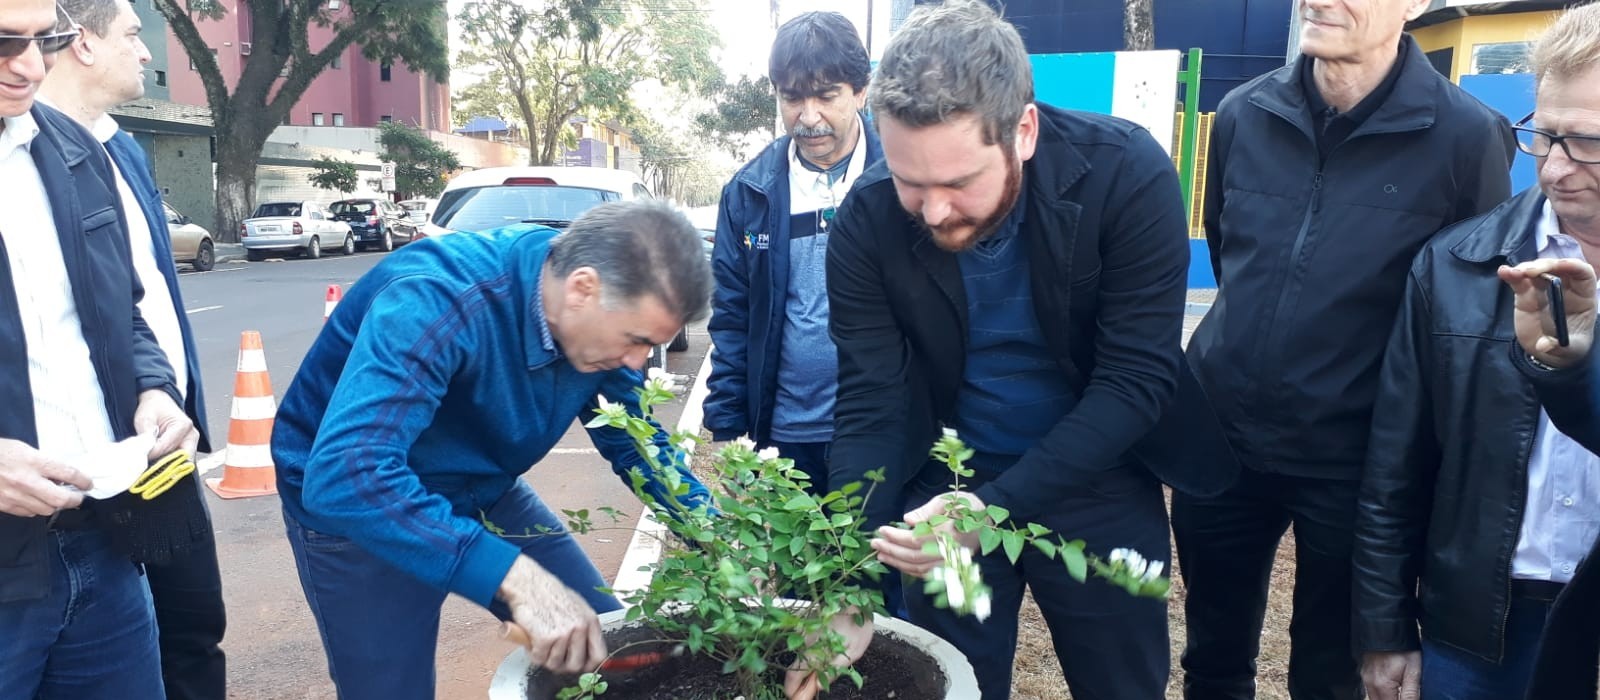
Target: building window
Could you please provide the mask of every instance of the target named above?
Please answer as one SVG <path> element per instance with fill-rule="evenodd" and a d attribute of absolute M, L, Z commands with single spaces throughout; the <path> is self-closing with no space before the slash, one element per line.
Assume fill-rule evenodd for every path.
<path fill-rule="evenodd" d="M 342 69 L 342 54 L 337 54 L 333 56 L 331 63 L 331 68 L 336 69 Z"/>
<path fill-rule="evenodd" d="M 155 81 L 157 86 L 167 86 L 167 77 L 165 71 L 157 70 L 155 73 Z"/>
<path fill-rule="evenodd" d="M 391 72 L 392 66 L 388 63 L 383 63 L 380 67 L 380 81 L 385 82 L 391 81 Z"/>
<path fill-rule="evenodd" d="M 1479 44 L 1473 45 L 1471 75 L 1524 73 L 1530 72 L 1528 57 L 1532 47 L 1531 41 Z"/>
<path fill-rule="evenodd" d="M 341 127 L 345 126 L 345 119 L 344 114 L 340 113 L 333 113 L 333 126 L 337 127 Z"/>
<path fill-rule="evenodd" d="M 312 126 L 325 126 L 324 114 L 315 111 L 312 115 Z"/>
<path fill-rule="evenodd" d="M 379 122 L 386 123 L 392 122 L 392 115 L 382 115 Z"/>

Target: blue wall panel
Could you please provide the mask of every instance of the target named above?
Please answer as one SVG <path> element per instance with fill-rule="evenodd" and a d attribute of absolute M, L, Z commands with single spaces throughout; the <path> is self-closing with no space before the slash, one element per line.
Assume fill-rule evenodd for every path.
<path fill-rule="evenodd" d="M 1484 103 L 1500 112 L 1514 123 L 1532 111 L 1534 106 L 1534 83 L 1532 74 L 1512 74 L 1508 75 L 1462 75 L 1461 86 Z M 1518 151 L 1511 171 L 1513 192 L 1519 192 L 1537 184 L 1536 163 L 1534 158 Z"/>
<path fill-rule="evenodd" d="M 1110 114 L 1112 110 L 1112 101 L 1115 55 L 1110 53 L 1091 53 L 1085 54 L 1030 56 L 1034 77 L 1036 99 L 1057 107 Z"/>

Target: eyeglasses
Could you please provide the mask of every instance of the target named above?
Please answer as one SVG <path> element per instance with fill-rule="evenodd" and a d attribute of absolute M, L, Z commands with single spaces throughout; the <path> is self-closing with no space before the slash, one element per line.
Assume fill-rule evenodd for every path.
<path fill-rule="evenodd" d="M 1587 164 L 1600 164 L 1600 136 L 1557 135 L 1527 126 L 1535 114 L 1531 113 L 1514 125 L 1512 129 L 1516 132 L 1518 146 L 1521 151 L 1535 157 L 1547 157 L 1558 143 L 1561 146 L 1569 159 L 1576 163 Z"/>
<path fill-rule="evenodd" d="M 28 50 L 30 44 L 37 43 L 41 54 L 53 54 L 65 49 L 80 35 L 81 29 L 65 10 L 57 6 L 57 18 L 56 31 L 49 34 L 30 36 L 0 34 L 0 59 L 8 59 L 16 57 Z"/>

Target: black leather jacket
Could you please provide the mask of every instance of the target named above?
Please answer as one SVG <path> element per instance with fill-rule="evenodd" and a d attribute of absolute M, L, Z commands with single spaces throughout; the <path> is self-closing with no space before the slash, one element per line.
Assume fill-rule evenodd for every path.
<path fill-rule="evenodd" d="M 1540 401 L 1533 384 L 1519 370 L 1512 315 L 1512 294 L 1495 273 L 1500 264 L 1514 265 L 1537 256 L 1534 233 L 1545 199 L 1536 188 L 1520 194 L 1490 212 L 1446 229 L 1424 247 L 1412 266 L 1398 320 L 1386 350 L 1356 522 L 1354 562 L 1357 645 L 1365 652 L 1418 649 L 1418 623 L 1426 637 L 1497 663 L 1503 658 L 1511 566 L 1525 510 L 1528 464 L 1539 423 Z"/>

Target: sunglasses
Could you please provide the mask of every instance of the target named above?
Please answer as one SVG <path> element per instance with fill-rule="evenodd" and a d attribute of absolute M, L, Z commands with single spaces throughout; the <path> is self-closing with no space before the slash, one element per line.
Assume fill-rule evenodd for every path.
<path fill-rule="evenodd" d="M 9 59 L 25 53 L 31 44 L 37 43 L 41 54 L 54 54 L 66 48 L 81 34 L 81 29 L 69 15 L 58 6 L 57 11 L 57 31 L 49 34 L 30 36 L 0 34 L 0 59 Z"/>

